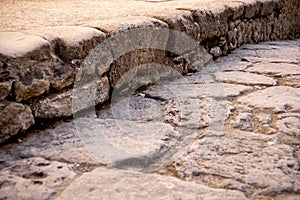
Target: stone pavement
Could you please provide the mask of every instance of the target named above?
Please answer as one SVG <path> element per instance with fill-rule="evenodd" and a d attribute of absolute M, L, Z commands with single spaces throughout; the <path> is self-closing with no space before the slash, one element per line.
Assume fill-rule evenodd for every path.
<path fill-rule="evenodd" d="M 19 144 L 9 144 L 2 148 L 0 164 L 1 170 L 0 182 L 1 188 L 0 199 L 75 199 L 79 198 L 94 199 L 243 199 L 300 199 L 300 193 L 300 66 L 300 40 L 268 42 L 255 45 L 246 45 L 226 56 L 220 58 L 206 67 L 203 71 L 169 82 L 143 89 L 130 98 L 127 118 L 122 118 L 121 122 L 133 122 L 140 127 L 152 128 L 148 135 L 132 135 L 135 131 L 119 123 L 118 115 L 113 116 L 113 107 L 102 110 L 97 117 L 88 114 L 68 122 L 63 122 L 45 130 L 35 130 Z M 99 137 L 120 150 L 115 156 L 108 156 L 108 152 L 104 152 Z M 197 110 L 201 111 L 200 116 L 194 116 Z M 160 127 L 155 135 L 155 127 Z M 102 133 L 105 137 L 101 138 Z"/>
<path fill-rule="evenodd" d="M 166 1 L 144 0 L 87 1 L 35 0 L 1 0 L 0 8 L 0 199 L 155 199 L 300 199 L 300 130 L 300 42 L 299 38 L 300 28 L 300 0 L 244 0 L 240 1 L 226 0 L 172 0 Z M 131 76 L 137 68 L 137 78 Z M 130 97 L 122 99 L 132 90 Z M 139 80 L 142 84 L 137 86 Z"/>
<path fill-rule="evenodd" d="M 94 67 L 89 73 L 97 73 L 101 78 L 97 86 L 98 90 L 97 103 L 103 106 L 109 101 L 111 92 L 122 75 L 136 66 L 147 63 L 157 63 L 171 66 L 176 65 L 182 73 L 187 73 L 197 71 L 195 67 L 187 66 L 181 54 L 186 53 L 188 49 L 174 55 L 167 52 L 178 47 L 172 43 L 172 34 L 168 31 L 151 37 L 144 32 L 135 36 L 143 38 L 140 42 L 145 45 L 140 49 L 128 49 L 128 39 L 119 40 L 117 46 L 121 49 L 125 49 L 129 51 L 112 60 L 104 66 L 98 66 L 98 62 L 90 66 L 88 62 L 83 62 L 92 49 L 119 34 L 132 30 L 152 28 L 156 30 L 167 29 L 178 31 L 188 36 L 204 47 L 215 58 L 226 55 L 235 49 L 245 44 L 274 40 L 292 39 L 299 36 L 300 28 L 300 0 L 245 0 L 241 1 L 225 0 L 191 0 L 153 1 L 134 0 L 96 1 L 92 0 L 82 1 L 65 1 L 57 0 L 35 1 L 23 0 L 19 1 L 9 0 L 1 0 L 0 5 L 0 109 L 0 144 L 12 138 L 19 138 L 32 127 L 39 126 L 39 121 L 48 122 L 50 118 L 63 118 L 72 116 L 72 89 L 75 83 L 75 78 L 81 66 Z M 226 72 L 226 78 L 230 78 L 232 74 Z M 87 108 L 81 105 L 76 111 Z M 262 78 L 262 83 L 270 81 Z M 102 52 L 110 53 L 107 49 Z"/>

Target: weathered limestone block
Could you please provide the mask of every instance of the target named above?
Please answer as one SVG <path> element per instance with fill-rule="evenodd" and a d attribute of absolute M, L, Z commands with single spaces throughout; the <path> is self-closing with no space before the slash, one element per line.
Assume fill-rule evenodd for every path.
<path fill-rule="evenodd" d="M 14 85 L 14 90 L 17 102 L 39 96 L 49 90 L 49 81 L 47 80 L 52 74 L 53 69 L 50 43 L 46 40 L 38 36 L 15 32 L 7 33 L 3 31 L 0 35 L 1 40 L 0 45 L 0 78 L 2 87 L 3 99 L 10 94 L 12 81 L 17 81 Z"/>
<path fill-rule="evenodd" d="M 0 61 L 3 62 L 7 62 L 13 59 L 19 60 L 21 60 L 23 65 L 24 60 L 28 59 L 33 60 L 41 60 L 46 59 L 50 57 L 50 46 L 49 42 L 41 37 L 17 32 L 0 32 Z"/>
<path fill-rule="evenodd" d="M 198 23 L 200 28 L 200 41 L 210 38 L 226 35 L 228 30 L 228 25 L 227 21 L 228 17 L 227 10 L 224 6 L 214 10 L 195 10 L 193 13 L 193 17 L 196 23 Z"/>
<path fill-rule="evenodd" d="M 34 124 L 34 118 L 30 109 L 28 106 L 17 103 L 5 101 L 1 101 L 3 102 L 0 102 L 0 128 L 0 143 L 3 142 L 13 136 L 22 131 L 23 131 L 27 130 L 30 126 Z"/>
<path fill-rule="evenodd" d="M 56 89 L 54 90 L 60 91 L 67 87 L 72 85 L 73 83 L 74 85 L 76 74 L 78 73 L 77 66 L 74 64 L 58 64 L 55 68 L 54 73 L 50 80 L 50 84 L 51 88 Z"/>
<path fill-rule="evenodd" d="M 269 1 L 271 0 L 259 0 L 256 2 L 260 5 L 260 9 L 259 16 L 263 16 L 270 15 L 274 10 L 275 8 L 280 9 L 279 5 L 280 6 L 282 6 L 282 2 L 281 4 L 278 4 L 279 1 L 277 0 L 273 1 L 275 0 Z"/>
<path fill-rule="evenodd" d="M 0 100 L 4 100 L 9 94 L 11 90 L 12 86 L 12 83 L 10 82 L 0 82 Z"/>
<path fill-rule="evenodd" d="M 35 34 L 47 39 L 55 48 L 55 53 L 62 59 L 66 61 L 70 61 L 76 59 L 83 59 L 87 55 L 88 51 L 96 46 L 106 38 L 106 35 L 102 32 L 96 29 L 87 27 L 71 26 L 63 26 L 59 27 L 51 27 L 43 28 L 32 30 L 26 31 L 32 34 Z"/>
<path fill-rule="evenodd" d="M 50 86 L 50 82 L 47 80 L 39 79 L 41 80 L 35 80 L 29 85 L 28 86 L 23 84 L 20 82 L 16 82 L 14 85 L 14 90 L 16 94 L 16 101 L 19 102 L 24 101 L 22 100 L 27 100 L 32 97 L 37 97 L 49 91 Z"/>
<path fill-rule="evenodd" d="M 248 19 L 255 18 L 258 14 L 260 9 L 260 5 L 255 1 L 257 0 L 251 0 L 245 4 L 243 17 Z"/>
<path fill-rule="evenodd" d="M 228 19 L 230 19 L 230 21 L 235 20 L 239 18 L 243 15 L 244 11 L 244 4 L 241 2 L 234 2 L 228 1 L 230 2 L 226 2 L 225 5 L 226 5 L 228 9 L 227 14 L 228 12 Z"/>
<path fill-rule="evenodd" d="M 1 82 L 16 80 L 28 81 L 28 80 L 32 79 L 32 76 L 36 76 L 36 78 L 40 78 L 43 74 L 47 73 L 45 68 L 50 68 L 48 61 L 52 59 L 51 52 L 50 43 L 44 39 L 40 37 L 32 35 L 15 32 L 0 32 L 0 63 L 1 61 L 0 70 L 0 78 Z M 43 65 L 44 62 L 47 65 Z"/>
<path fill-rule="evenodd" d="M 167 23 L 170 29 L 177 31 L 178 31 L 187 35 L 194 39 L 194 40 L 199 41 L 200 33 L 200 29 L 199 24 L 194 21 L 193 17 L 191 12 L 187 11 L 177 11 L 170 14 L 169 13 L 164 15 L 155 16 L 156 18 L 161 20 Z"/>
<path fill-rule="evenodd" d="M 140 65 L 148 63 L 154 63 L 163 64 L 165 61 L 165 50 L 168 40 L 168 32 L 162 30 L 161 34 L 153 34 L 152 30 L 158 30 L 162 28 L 168 28 L 167 24 L 159 20 L 150 18 L 139 23 L 128 26 L 123 27 L 118 30 L 115 36 L 114 35 L 111 43 L 113 47 L 112 50 L 114 56 L 114 61 L 112 65 L 109 73 L 110 83 L 112 87 L 115 87 L 117 83 L 124 74 L 130 70 Z M 149 31 L 145 30 L 148 28 L 152 29 Z M 130 32 L 124 33 L 125 30 Z"/>
<path fill-rule="evenodd" d="M 109 91 L 110 89 L 108 79 L 107 77 L 103 77 L 103 78 L 96 82 L 96 86 L 94 87 L 93 83 L 89 83 L 85 85 L 78 86 L 74 90 L 70 90 L 65 92 L 39 101 L 35 108 L 35 117 L 42 118 L 49 118 L 58 117 L 71 116 L 77 112 L 90 107 L 96 105 L 105 101 L 109 98 Z M 76 103 L 73 102 L 75 99 Z"/>

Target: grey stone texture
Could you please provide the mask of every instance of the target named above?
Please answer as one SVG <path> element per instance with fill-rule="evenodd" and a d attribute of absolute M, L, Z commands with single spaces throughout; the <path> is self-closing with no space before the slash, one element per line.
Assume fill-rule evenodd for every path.
<path fill-rule="evenodd" d="M 22 16 L 26 23 L 17 17 L 11 25 L 5 20 L 0 20 L 0 117 L 0 199 L 75 199 L 79 198 L 104 199 L 267 199 L 300 199 L 300 140 L 299 135 L 300 103 L 300 39 L 272 42 L 267 41 L 298 38 L 300 30 L 300 0 L 286 0 L 200 1 L 196 0 L 182 1 L 137 1 L 121 0 L 117 3 L 113 1 L 58 1 L 62 9 L 53 9 L 53 2 L 19 1 L 20 6 L 12 9 L 14 5 L 8 0 L 0 1 L 0 12 L 6 9 L 2 19 L 11 18 L 10 10 L 26 12 Z M 126 89 L 117 87 L 121 78 L 131 70 L 137 74 L 137 65 L 156 63 L 173 67 L 186 76 L 169 82 L 159 82 L 156 86 L 146 85 L 154 80 L 144 79 L 145 86 L 134 92 L 128 102 L 113 102 L 110 108 L 105 108 L 113 89 Z M 133 42 L 122 38 L 116 41 L 119 46 L 115 47 L 105 43 L 119 34 L 137 30 L 151 28 L 163 32 L 158 38 L 146 34 L 134 35 Z M 182 33 L 192 38 L 197 46 L 202 45 L 204 49 L 176 43 L 177 39 L 170 31 L 164 32 L 168 28 Z M 96 105 L 103 109 L 98 113 L 88 111 Z M 79 3 L 82 11 L 73 16 L 73 9 L 77 9 Z M 97 52 L 96 46 L 105 44 L 103 52 Z M 14 138 L 14 144 L 4 144 Z M 130 49 L 138 44 L 141 49 Z M 183 52 L 171 53 L 165 50 L 179 51 Z M 155 71 L 161 76 L 165 71 Z M 53 10 L 65 12 L 59 15 Z M 135 86 L 135 78 L 129 83 Z M 38 19 L 32 15 L 41 15 Z"/>
<path fill-rule="evenodd" d="M 1 28 L 0 37 L 0 99 L 17 102 L 28 106 L 33 112 L 35 118 L 63 117 L 72 115 L 70 109 L 59 106 L 55 109 L 50 110 L 55 102 L 62 105 L 68 103 L 65 107 L 70 106 L 70 96 L 76 77 L 81 73 L 79 69 L 81 65 L 85 75 L 107 76 L 110 88 L 103 89 L 103 98 L 96 102 L 101 104 L 108 99 L 107 91 L 115 87 L 122 76 L 140 65 L 148 63 L 157 63 L 172 66 L 183 74 L 198 71 L 204 63 L 189 63 L 184 59 L 192 55 L 188 52 L 184 55 L 175 55 L 167 53 L 164 49 L 173 50 L 184 47 L 177 44 L 173 34 L 164 33 L 154 38 L 147 34 L 134 36 L 136 43 L 132 44 L 126 38 L 118 40 L 118 48 L 107 45 L 105 51 L 101 52 L 101 60 L 107 59 L 104 66 L 100 66 L 99 62 L 92 63 L 83 61 L 91 50 L 99 44 L 103 44 L 106 39 L 131 30 L 150 28 L 158 29 L 167 28 L 183 33 L 202 45 L 215 58 L 224 55 L 245 44 L 273 40 L 293 38 L 298 34 L 300 29 L 299 20 L 299 1 L 295 0 L 267 0 L 263 1 L 247 0 L 242 2 L 226 1 L 216 2 L 212 0 L 207 2 L 202 2 L 191 0 L 187 2 L 161 2 L 156 4 L 146 1 L 138 1 L 131 10 L 122 8 L 113 2 L 100 2 L 111 8 L 117 6 L 120 10 L 113 20 L 105 17 L 99 2 L 90 2 L 100 10 L 91 9 L 98 13 L 98 19 L 86 13 L 79 12 L 79 17 L 82 21 L 81 26 L 71 18 L 69 22 L 64 22 L 65 18 L 57 17 L 57 21 L 61 21 L 61 26 L 48 21 L 36 26 L 28 20 L 20 31 L 15 25 L 19 23 L 19 19 Z M 269 73 L 285 74 L 276 65 L 281 62 L 283 55 L 278 55 L 277 64 L 272 63 L 265 71 L 269 69 Z M 294 65 L 294 77 L 290 76 L 277 80 L 291 85 L 296 84 L 294 80 L 298 78 L 297 70 Z M 49 8 L 47 13 L 40 13 L 40 15 L 46 17 L 52 13 L 52 5 L 47 2 L 40 2 L 41 7 Z M 253 74 L 252 76 L 263 85 L 276 84 L 266 76 L 265 80 L 257 80 L 262 76 Z M 249 54 L 242 60 L 260 62 L 261 58 Z M 21 1 L 19 6 L 28 7 L 28 11 L 37 6 L 34 2 L 24 5 Z M 38 25 L 41 20 L 32 14 L 37 10 L 32 13 L 28 12 L 24 19 L 31 16 Z M 230 80 L 230 72 L 224 72 L 223 76 L 230 83 L 238 80 Z M 99 52 L 89 56 L 88 60 L 99 60 Z M 259 53 L 265 57 L 272 56 L 274 52 L 273 50 Z M 259 67 L 259 62 L 256 66 L 250 67 L 246 72 L 255 72 Z M 294 60 L 289 61 L 289 68 L 298 61 L 297 56 L 292 56 Z M 65 12 L 69 13 L 69 2 L 61 2 L 65 7 Z M 142 43 L 141 49 L 130 49 L 130 47 Z M 203 52 L 198 52 L 200 60 L 205 60 Z M 243 72 L 239 76 L 242 80 L 244 75 L 249 76 Z M 11 6 L 9 1 L 4 2 L 7 7 Z M 141 14 L 136 15 L 136 10 L 141 10 Z M 9 17 L 10 10 L 3 17 Z M 13 27 L 19 32 L 11 32 Z M 118 3 L 132 3 L 126 1 L 122 1 Z M 80 4 L 84 8 L 90 5 Z M 111 9 L 104 12 L 111 13 Z M 63 96 L 68 96 L 65 101 Z M 246 52 L 248 47 L 244 47 Z"/>
<path fill-rule="evenodd" d="M 135 199 L 221 199 L 299 199 L 300 181 L 299 165 L 300 153 L 299 122 L 300 116 L 298 86 L 281 80 L 298 73 L 300 61 L 291 64 L 285 61 L 289 56 L 287 51 L 281 62 L 277 62 L 277 57 L 259 56 L 270 51 L 275 55 L 288 48 L 292 54 L 300 51 L 300 40 L 262 43 L 258 45 L 248 45 L 225 57 L 220 58 L 201 71 L 179 79 L 146 88 L 133 95 L 129 99 L 116 102 L 109 108 L 101 110 L 98 114 L 91 112 L 70 121 L 57 123 L 49 128 L 32 130 L 28 136 L 15 144 L 9 144 L 0 148 L 0 164 L 1 198 L 16 199 L 72 199 L 76 198 L 103 199 L 118 199 L 122 198 Z M 266 80 L 274 80 L 277 84 L 263 84 L 259 81 L 247 78 L 229 83 L 227 79 L 220 79 L 215 75 L 229 72 L 238 79 L 246 74 Z M 246 56 L 263 59 L 261 62 L 243 61 Z M 273 70 L 268 67 L 273 65 L 287 66 Z"/>

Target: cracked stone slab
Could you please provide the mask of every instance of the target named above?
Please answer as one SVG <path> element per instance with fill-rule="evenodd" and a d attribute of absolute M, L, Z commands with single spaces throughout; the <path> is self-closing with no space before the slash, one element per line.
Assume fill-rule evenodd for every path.
<path fill-rule="evenodd" d="M 296 193 L 300 191 L 299 172 L 299 163 L 294 154 L 293 148 L 284 144 L 275 136 L 269 136 L 261 135 L 249 132 L 235 131 L 222 132 L 224 133 L 214 134 L 208 133 L 199 139 L 195 140 L 193 144 L 191 145 L 187 154 L 176 160 L 172 169 L 181 179 L 203 183 L 213 187 L 224 188 L 238 190 L 244 192 L 248 197 L 253 198 L 259 195 L 268 195 L 281 194 L 281 192 L 287 191 Z"/>
<path fill-rule="evenodd" d="M 23 158 L 32 157 L 43 157 L 50 160 L 61 160 L 74 163 L 104 164 L 113 166 L 117 168 L 132 170 L 145 170 L 149 168 L 156 167 L 156 164 L 160 165 L 166 158 L 172 156 L 177 147 L 184 138 L 186 133 L 175 130 L 172 126 L 160 122 L 132 121 L 117 119 L 100 119 L 90 117 L 86 118 L 80 118 L 76 119 L 72 122 L 62 124 L 52 129 L 44 130 L 25 139 L 22 144 L 20 144 L 11 150 L 12 155 Z"/>
<path fill-rule="evenodd" d="M 274 86 L 276 87 L 271 87 L 261 90 L 256 91 L 245 96 L 238 98 L 238 102 L 256 107 L 262 109 L 267 108 L 271 108 L 276 109 L 274 110 L 278 112 L 283 111 L 298 111 L 299 113 L 300 107 L 300 90 L 299 88 L 295 88 L 284 86 Z"/>
<path fill-rule="evenodd" d="M 11 154 L 16 157 L 23 158 L 38 157 L 42 157 L 48 160 L 53 160 L 62 161 L 70 163 L 82 163 L 97 164 L 97 160 L 91 156 L 91 155 L 87 150 L 81 140 L 79 136 L 75 125 L 70 122 L 61 124 L 56 126 L 56 127 L 38 131 L 38 134 L 34 133 L 23 140 L 23 142 L 15 146 L 11 150 Z"/>
<path fill-rule="evenodd" d="M 172 155 L 173 148 L 179 144 L 179 139 L 183 133 L 176 130 L 168 124 L 157 122 L 147 122 L 112 119 L 80 118 L 74 121 L 79 135 L 88 151 L 97 159 L 99 163 L 106 164 L 117 168 L 131 170 L 141 171 L 150 169 L 152 165 L 160 162 L 164 157 Z"/>
<path fill-rule="evenodd" d="M 133 173 L 101 168 L 97 168 L 91 172 L 85 173 L 79 178 L 60 195 L 56 198 L 61 200 L 72 199 L 78 197 L 92 199 L 99 199 L 100 196 L 103 199 L 120 199 L 124 198 L 132 200 L 137 199 L 191 199 L 208 199 L 208 200 L 224 198 L 229 199 L 247 199 L 243 193 L 238 191 L 222 189 L 217 189 L 198 184 L 186 182 L 180 180 L 172 177 L 168 177 L 152 174 Z"/>
<path fill-rule="evenodd" d="M 216 78 L 217 81 L 221 81 L 229 83 L 233 83 L 249 85 L 259 85 L 272 86 L 277 84 L 275 80 L 266 76 L 260 75 L 257 74 L 244 72 L 233 71 L 231 72 L 222 72 L 215 74 Z"/>
<path fill-rule="evenodd" d="M 74 178 L 76 174 L 71 168 L 72 165 L 55 161 L 49 161 L 42 158 L 37 157 L 28 158 L 17 160 L 2 160 L 0 165 L 1 169 L 0 174 L 1 191 L 0 196 L 1 199 L 18 199 L 31 200 L 49 199 L 56 194 L 58 189 L 62 187 L 66 182 Z"/>
<path fill-rule="evenodd" d="M 283 85 L 292 87 L 296 88 L 300 88 L 300 75 L 296 75 L 294 76 L 290 76 L 286 77 L 283 81 Z"/>
<path fill-rule="evenodd" d="M 300 73 L 300 65 L 285 63 L 256 63 L 254 64 L 245 70 L 245 71 L 250 72 L 266 74 L 276 76 L 296 75 L 299 75 Z M 299 55 L 300 57 L 300 52 Z"/>

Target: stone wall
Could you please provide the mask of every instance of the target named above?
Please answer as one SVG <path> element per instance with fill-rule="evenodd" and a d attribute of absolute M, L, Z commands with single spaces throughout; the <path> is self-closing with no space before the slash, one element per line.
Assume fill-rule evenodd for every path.
<path fill-rule="evenodd" d="M 72 26 L 43 28 L 21 32 L 0 32 L 0 128 L 0 142 L 3 142 L 15 135 L 22 133 L 35 124 L 36 119 L 46 120 L 50 118 L 55 118 L 72 116 L 72 89 L 74 85 L 76 74 L 84 59 L 93 48 L 115 33 L 125 30 L 148 27 L 168 28 L 182 32 L 199 42 L 215 58 L 225 55 L 244 44 L 273 40 L 292 39 L 299 36 L 300 30 L 300 2 L 296 0 L 248 0 L 243 2 L 229 2 L 225 5 L 220 5 L 211 9 L 196 8 L 191 10 L 176 10 L 174 13 L 143 17 L 139 20 L 119 25 L 114 25 L 113 28 L 97 27 L 96 28 Z M 109 100 L 112 88 L 121 76 L 128 70 L 134 66 L 149 62 L 161 63 L 167 60 L 175 59 L 179 65 L 181 60 L 162 51 L 144 50 L 130 53 L 122 56 L 99 73 L 101 77 L 97 84 L 97 103 L 102 104 Z M 77 111 L 93 104 L 78 106 Z"/>

